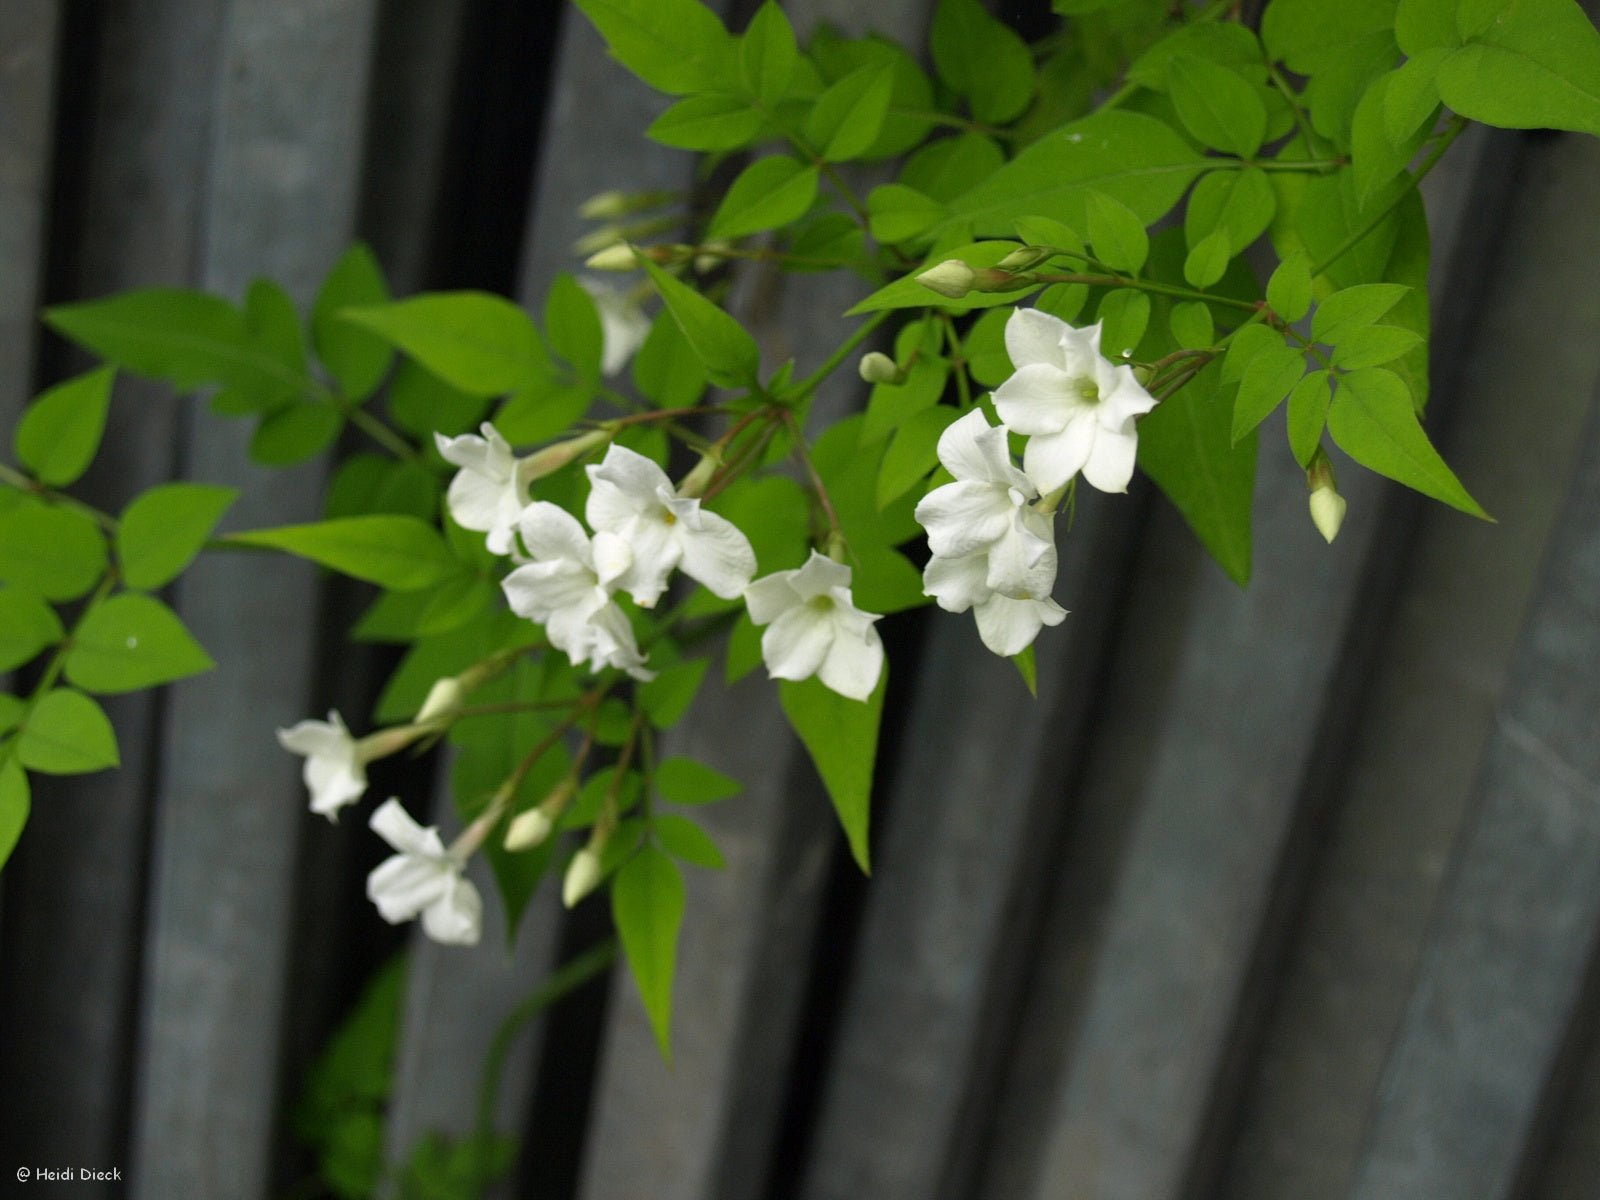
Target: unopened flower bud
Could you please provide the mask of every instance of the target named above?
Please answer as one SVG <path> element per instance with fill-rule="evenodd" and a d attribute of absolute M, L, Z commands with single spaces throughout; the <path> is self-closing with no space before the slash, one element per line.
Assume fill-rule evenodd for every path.
<path fill-rule="evenodd" d="M 676 493 L 681 498 L 695 498 L 703 495 L 715 474 L 722 464 L 721 455 L 714 453 L 705 453 L 691 470 L 677 486 Z"/>
<path fill-rule="evenodd" d="M 862 356 L 858 364 L 858 372 L 863 381 L 875 384 L 897 384 L 903 382 L 904 376 L 900 369 L 888 355 L 878 351 L 870 351 Z"/>
<path fill-rule="evenodd" d="M 613 272 L 627 272 L 636 270 L 638 266 L 634 250 L 631 246 L 624 242 L 618 242 L 594 253 L 585 260 L 585 266 L 594 270 Z"/>
<path fill-rule="evenodd" d="M 1310 492 L 1309 507 L 1313 522 L 1326 541 L 1331 544 L 1337 535 L 1347 510 L 1347 503 L 1337 489 L 1332 464 L 1325 452 L 1319 446 L 1307 469 L 1307 486 Z"/>
<path fill-rule="evenodd" d="M 1025 246 L 1013 251 L 996 264 L 998 268 L 1008 271 L 1028 271 L 1051 257 L 1051 252 L 1048 248 Z"/>
<path fill-rule="evenodd" d="M 714 270 L 727 256 L 727 251 L 733 249 L 733 243 L 725 240 L 704 243 L 694 260 L 694 268 L 697 273 L 704 274 Z"/>
<path fill-rule="evenodd" d="M 406 724 L 381 729 L 358 740 L 355 744 L 357 761 L 364 764 L 394 754 L 410 745 L 430 731 L 417 724 Z"/>
<path fill-rule="evenodd" d="M 939 294 L 952 299 L 963 299 L 973 288 L 976 274 L 971 266 L 959 260 L 949 259 L 920 273 L 916 278 L 922 285 Z"/>
<path fill-rule="evenodd" d="M 616 190 L 595 194 L 582 203 L 578 210 L 580 217 L 590 220 L 613 219 L 627 215 L 634 210 L 635 204 L 627 194 Z"/>
<path fill-rule="evenodd" d="M 545 477 L 564 467 L 590 451 L 611 442 L 615 436 L 612 430 L 602 428 L 549 445 L 518 461 L 517 467 L 519 483 L 526 484 Z"/>
<path fill-rule="evenodd" d="M 578 792 L 578 781 L 575 775 L 568 775 L 535 807 L 520 814 L 510 823 L 504 842 L 505 849 L 514 852 L 530 849 L 540 845 L 548 838 Z"/>
<path fill-rule="evenodd" d="M 590 846 L 585 846 L 576 853 L 568 865 L 563 881 L 562 896 L 564 907 L 571 908 L 593 891 L 601 881 L 602 871 L 599 853 Z"/>
<path fill-rule="evenodd" d="M 448 721 L 461 707 L 464 695 L 460 681 L 454 677 L 446 677 L 438 680 L 433 684 L 414 720 L 418 726 Z"/>

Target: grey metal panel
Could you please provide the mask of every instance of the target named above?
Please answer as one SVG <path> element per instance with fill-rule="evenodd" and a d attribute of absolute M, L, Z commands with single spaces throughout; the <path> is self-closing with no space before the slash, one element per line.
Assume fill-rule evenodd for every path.
<path fill-rule="evenodd" d="M 53 91 L 59 0 L 19 0 L 0 8 L 0 112 L 7 114 L 0 124 L 0 296 L 0 426 L 9 427 L 13 414 L 19 411 L 28 393 L 36 330 L 37 288 L 43 268 L 44 212 L 49 178 Z"/>
<path fill-rule="evenodd" d="M 1527 1155 L 1541 1148 L 1542 1105 L 1587 979 L 1600 921 L 1600 745 L 1593 716 L 1600 707 L 1600 620 L 1600 539 L 1593 516 L 1600 507 L 1600 423 L 1578 436 L 1582 457 L 1546 562 L 1546 571 L 1519 639 L 1508 693 L 1497 713 L 1473 812 L 1458 859 L 1441 896 L 1422 968 L 1389 1060 L 1353 1196 L 1367 1200 L 1404 1195 L 1434 1195 L 1471 1200 L 1496 1200 L 1514 1195 Z"/>
<path fill-rule="evenodd" d="M 1497 229 L 1504 246 L 1482 298 L 1469 287 L 1458 301 L 1474 309 L 1457 346 L 1463 360 L 1448 457 L 1501 523 L 1488 527 L 1429 506 L 1423 512 L 1375 672 L 1362 683 L 1360 722 L 1333 767 L 1347 772 L 1248 1093 L 1223 1195 L 1264 1200 L 1290 1192 L 1314 1200 L 1346 1196 L 1357 1163 L 1382 1065 L 1410 994 L 1429 914 L 1445 877 L 1516 635 L 1573 457 L 1590 389 L 1600 374 L 1600 347 L 1593 339 L 1600 307 L 1582 264 L 1584 253 L 1600 253 L 1600 229 L 1579 198 L 1600 181 L 1600 155 L 1578 138 L 1531 143 L 1522 153 L 1519 193 Z M 1484 164 L 1496 174 L 1506 169 L 1502 144 Z"/>
<path fill-rule="evenodd" d="M 1062 783 L 1092 715 L 1091 685 L 1106 652 L 1141 504 L 1129 498 L 1083 497 L 1071 534 L 1062 541 L 1063 563 L 1055 595 L 1074 610 L 1064 627 L 1043 631 L 1035 645 L 1040 696 L 1031 698 L 1013 666 L 983 648 L 971 619 L 933 612 L 907 726 L 897 745 L 886 837 L 881 840 L 866 913 L 803 1195 L 810 1198 L 912 1200 L 966 1194 L 963 1175 L 982 1122 L 988 1111 L 986 1056 L 993 1048 L 1015 978 L 1018 926 L 1026 924 L 1035 875 L 1055 868 L 1040 856 L 1040 845 L 1058 825 Z"/>
<path fill-rule="evenodd" d="M 305 616 L 316 608 L 313 576 L 299 565 L 211 558 L 189 573 L 181 587 L 180 610 L 199 639 L 213 648 L 226 668 L 173 691 L 165 733 L 139 1070 L 132 1192 L 141 1196 L 255 1197 L 267 1191 L 271 1134 L 280 1103 L 276 1073 L 292 900 L 296 833 L 305 811 L 294 763 L 275 745 L 271 730 L 303 715 L 314 631 Z M 259 272 L 273 276 L 304 304 L 349 237 L 353 222 L 372 21 L 371 0 L 238 0 L 228 8 L 223 49 L 217 61 L 200 282 L 234 296 Z M 242 525 L 266 525 L 313 516 L 321 467 L 267 475 L 247 465 L 244 429 L 196 412 L 185 423 L 193 476 L 246 482 L 247 493 L 232 518 Z"/>

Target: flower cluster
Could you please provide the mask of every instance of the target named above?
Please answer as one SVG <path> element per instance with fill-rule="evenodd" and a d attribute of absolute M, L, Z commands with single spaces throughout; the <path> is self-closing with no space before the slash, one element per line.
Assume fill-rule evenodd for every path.
<path fill-rule="evenodd" d="M 924 589 L 946 612 L 974 611 L 982 642 L 997 655 L 1013 656 L 1029 646 L 1044 626 L 1058 625 L 1067 614 L 1051 597 L 1059 562 L 1050 521 L 1064 488 L 1077 474 L 1101 491 L 1124 492 L 1132 476 L 1136 447 L 1135 419 L 1156 405 L 1127 364 L 1113 364 L 1100 353 L 1100 324 L 1079 329 L 1035 309 L 1016 309 L 1006 323 L 1005 343 L 1016 372 L 993 392 L 993 405 L 1003 424 L 992 427 L 979 409 L 950 424 L 937 446 L 938 459 L 955 481 L 931 490 L 918 505 L 915 515 L 926 531 L 932 556 L 924 572 Z M 1013 432 L 1027 437 L 1020 471 L 1012 459 L 1008 439 Z"/>

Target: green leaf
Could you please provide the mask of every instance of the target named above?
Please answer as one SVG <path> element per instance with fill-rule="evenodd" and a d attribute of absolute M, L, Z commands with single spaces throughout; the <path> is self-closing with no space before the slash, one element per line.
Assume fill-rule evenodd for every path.
<path fill-rule="evenodd" d="M 1400 0 L 1395 15 L 1395 35 L 1400 47 L 1406 55 L 1415 58 L 1430 50 L 1452 48 L 1462 41 L 1457 32 L 1456 19 L 1458 0 Z"/>
<path fill-rule="evenodd" d="M 1151 300 L 1147 293 L 1130 289 L 1123 289 L 1106 295 L 1101 301 L 1097 315 L 1102 324 L 1102 342 L 1107 356 L 1115 362 L 1126 361 L 1142 340 L 1151 315 Z"/>
<path fill-rule="evenodd" d="M 1144 114 L 1112 109 L 1071 123 L 1027 146 L 1005 166 L 983 178 L 950 203 L 951 215 L 940 227 L 965 227 L 979 234 L 1006 235 L 1017 218 L 1038 215 L 1081 229 L 1085 227 L 1087 194 L 1098 189 L 1128 206 L 1147 227 L 1171 210 L 1197 176 L 1208 169 L 1208 162 L 1168 125 Z"/>
<path fill-rule="evenodd" d="M 1235 332 L 1230 338 L 1226 354 L 1222 362 L 1220 383 L 1237 383 L 1255 357 L 1285 346 L 1284 336 L 1274 329 L 1262 324 L 1247 324 Z"/>
<path fill-rule="evenodd" d="M 684 757 L 671 757 L 661 761 L 657 766 L 653 778 L 654 787 L 662 797 L 672 803 L 686 806 L 712 803 L 733 797 L 741 792 L 742 788 L 738 782 L 706 765 Z"/>
<path fill-rule="evenodd" d="M 881 510 L 906 493 L 937 466 L 936 444 L 947 427 L 961 415 L 954 407 L 936 406 L 913 414 L 897 430 L 881 463 L 875 492 L 877 507 Z"/>
<path fill-rule="evenodd" d="M 1130 81 L 1157 91 L 1165 91 L 1168 85 L 1168 66 L 1173 59 L 1185 55 L 1201 58 L 1232 69 L 1243 75 L 1250 72 L 1265 77 L 1262 48 L 1252 29 L 1240 23 L 1225 21 L 1193 23 L 1181 26 L 1143 52 L 1129 68 L 1127 74 Z"/>
<path fill-rule="evenodd" d="M 1345 370 L 1354 370 L 1386 364 L 1404 355 L 1423 343 L 1424 338 L 1412 330 L 1386 325 L 1373 325 L 1351 329 L 1343 334 L 1334 348 L 1332 359 L 1334 365 Z"/>
<path fill-rule="evenodd" d="M 794 29 L 776 0 L 766 0 L 752 19 L 740 41 L 740 62 L 741 76 L 747 91 L 769 109 L 776 106 L 788 93 L 800 62 Z"/>
<path fill-rule="evenodd" d="M 1255 241 L 1270 225 L 1277 208 L 1277 195 L 1265 172 L 1255 166 L 1233 171 L 1217 170 L 1203 177 L 1196 185 L 1189 199 L 1185 215 L 1185 236 L 1192 249 L 1212 233 L 1220 230 L 1225 233 L 1230 253 L 1238 253 Z"/>
<path fill-rule="evenodd" d="M 337 383 L 344 397 L 360 402 L 373 394 L 388 370 L 394 354 L 387 342 L 338 318 L 343 309 L 387 304 L 392 297 L 376 256 L 364 243 L 356 243 L 337 261 L 319 291 L 312 310 L 311 329 L 317 356 Z"/>
<path fill-rule="evenodd" d="M 887 675 L 887 664 L 875 690 L 865 703 L 835 694 L 815 678 L 800 682 L 780 681 L 780 702 L 789 722 L 803 742 L 829 794 L 849 842 L 853 856 L 863 872 L 870 873 L 869 850 L 870 798 Z"/>
<path fill-rule="evenodd" d="M 138 593 L 120 593 L 89 609 L 74 629 L 64 667 L 67 680 L 88 693 L 115 694 L 151 688 L 211 669 L 216 664 L 190 634 L 176 614 L 155 598 Z"/>
<path fill-rule="evenodd" d="M 1431 119 L 1440 104 L 1437 80 L 1438 67 L 1448 54 L 1444 48 L 1434 48 L 1410 58 L 1387 77 L 1388 84 L 1383 93 L 1383 118 L 1385 131 L 1390 141 L 1398 145 L 1422 129 L 1432 126 Z"/>
<path fill-rule="evenodd" d="M 89 773 L 117 766 L 120 760 L 114 731 L 100 706 L 83 693 L 67 688 L 57 688 L 45 694 L 31 712 L 17 740 L 16 755 L 23 766 L 37 772 L 59 775 Z"/>
<path fill-rule="evenodd" d="M 637 694 L 638 701 L 652 724 L 661 729 L 670 728 L 682 719 L 695 697 L 710 665 L 709 659 L 699 658 L 688 660 L 662 668 L 654 679 L 640 685 Z"/>
<path fill-rule="evenodd" d="M 805 139 L 827 161 L 844 161 L 859 157 L 869 150 L 877 139 L 887 115 L 893 84 L 893 69 L 881 66 L 869 66 L 849 74 L 828 88 L 810 109 L 804 128 Z"/>
<path fill-rule="evenodd" d="M 1032 53 L 1019 35 L 987 12 L 976 0 L 940 0 L 935 10 L 931 33 L 931 51 L 938 73 L 956 92 L 968 98 L 974 117 L 983 122 L 1004 125 L 1021 115 L 1035 96 L 1035 72 Z"/>
<path fill-rule="evenodd" d="M 759 350 L 753 338 L 733 317 L 689 286 L 674 278 L 654 263 L 641 257 L 640 261 L 660 292 L 669 311 L 712 382 L 728 388 L 748 387 L 756 384 L 759 367 Z"/>
<path fill-rule="evenodd" d="M 705 369 L 676 321 L 668 311 L 658 313 L 644 342 L 634 357 L 631 370 L 633 382 L 642 394 L 661 408 L 691 407 L 698 403 L 707 385 Z"/>
<path fill-rule="evenodd" d="M 1241 586 L 1248 583 L 1251 566 L 1251 518 L 1258 438 L 1252 433 L 1234 444 L 1231 434 L 1232 419 L 1229 389 L 1220 385 L 1220 372 L 1213 363 L 1142 420 L 1139 425 L 1138 462 L 1174 504 L 1220 566 Z"/>
<path fill-rule="evenodd" d="M 1305 375 L 1290 394 L 1287 409 L 1287 428 L 1291 449 L 1297 461 L 1304 468 L 1308 468 L 1321 440 L 1331 399 L 1331 371 L 1317 370 Z"/>
<path fill-rule="evenodd" d="M 252 338 L 244 313 L 223 299 L 206 294 L 176 289 L 156 288 L 124 292 L 102 300 L 53 307 L 44 314 L 47 324 L 71 340 L 132 373 L 168 381 L 182 391 L 219 383 L 249 396 L 253 407 L 267 409 L 296 397 L 315 395 L 314 385 L 270 347 Z"/>
<path fill-rule="evenodd" d="M 675 148 L 700 151 L 724 151 L 745 148 L 759 137 L 765 125 L 765 117 L 740 97 L 726 94 L 707 94 L 687 97 L 668 108 L 646 130 L 646 135 L 658 143 Z"/>
<path fill-rule="evenodd" d="M 1272 412 L 1297 384 L 1305 372 L 1305 360 L 1302 353 L 1283 345 L 1265 350 L 1253 358 L 1243 372 L 1234 404 L 1231 437 L 1235 444 L 1254 431 L 1263 419 Z"/>
<path fill-rule="evenodd" d="M 915 278 L 921 271 L 953 258 L 974 267 L 991 267 L 1019 247 L 1014 241 L 985 241 L 956 247 L 940 252 L 905 276 L 876 291 L 846 311 L 846 317 L 888 309 L 936 307 L 956 312 L 1015 304 L 1026 294 L 1026 288 L 1012 293 L 970 293 L 961 299 L 953 299 L 937 294 Z"/>
<path fill-rule="evenodd" d="M 344 309 L 340 315 L 345 320 L 388 341 L 450 385 L 471 395 L 490 396 L 511 392 L 530 385 L 547 373 L 547 362 L 534 325 L 522 308 L 501 297 L 483 292 L 460 291 L 425 294 L 384 306 Z"/>
<path fill-rule="evenodd" d="M 1186 281 L 1196 288 L 1205 289 L 1219 281 L 1226 272 L 1232 252 L 1228 234 L 1223 230 L 1219 229 L 1207 235 L 1191 249 L 1186 257 L 1183 270 Z"/>
<path fill-rule="evenodd" d="M 705 869 L 720 870 L 726 867 L 725 858 L 710 837 L 696 824 L 684 817 L 673 814 L 658 814 L 651 820 L 651 831 L 663 849 L 676 858 Z"/>
<path fill-rule="evenodd" d="M 1149 255 L 1149 240 L 1143 222 L 1125 204 L 1096 190 L 1087 195 L 1087 234 L 1096 258 L 1114 268 L 1137 276 Z"/>
<path fill-rule="evenodd" d="M 1328 429 L 1336 444 L 1356 461 L 1374 471 L 1472 515 L 1488 519 L 1488 514 L 1477 504 L 1433 448 L 1416 417 L 1408 389 L 1397 375 L 1380 367 L 1354 371 L 1341 377 L 1328 413 Z"/>
<path fill-rule="evenodd" d="M 1372 198 L 1404 171 L 1425 140 L 1428 130 L 1420 125 L 1398 139 L 1391 135 L 1388 126 L 1388 96 L 1397 75 L 1391 72 L 1380 77 L 1371 84 L 1355 109 L 1351 129 L 1352 173 L 1357 196 L 1362 208 L 1371 207 Z"/>
<path fill-rule="evenodd" d="M 86 471 L 98 449 L 104 429 L 116 368 L 105 366 L 50 388 L 27 407 L 14 433 L 16 458 L 42 482 L 59 487 L 73 483 Z"/>
<path fill-rule="evenodd" d="M 1232 70 L 1200 57 L 1181 55 L 1172 57 L 1168 65 L 1168 93 L 1186 129 L 1202 144 L 1246 159 L 1254 156 L 1265 137 L 1267 118 L 1265 107 L 1258 91 Z"/>
<path fill-rule="evenodd" d="M 546 298 L 544 311 L 546 331 L 552 349 L 585 380 L 599 380 L 604 342 L 601 319 L 593 299 L 569 272 L 559 272 L 552 282 Z"/>
<path fill-rule="evenodd" d="M 1277 315 L 1290 322 L 1300 321 L 1309 311 L 1313 285 L 1308 256 L 1301 250 L 1286 257 L 1274 271 L 1268 282 L 1266 293 L 1268 303 Z"/>
<path fill-rule="evenodd" d="M 1169 327 L 1174 340 L 1181 349 L 1200 349 L 1210 347 L 1215 340 L 1215 329 L 1214 318 L 1209 305 L 1201 301 L 1185 301 L 1174 305 L 1169 316 Z"/>
<path fill-rule="evenodd" d="M 685 903 L 685 890 L 680 870 L 666 853 L 652 846 L 645 846 L 618 872 L 612 887 L 612 914 L 632 974 L 664 1057 L 671 1060 L 671 1003 L 678 939 Z"/>
<path fill-rule="evenodd" d="M 737 80 L 736 45 L 715 13 L 697 0 L 575 0 L 579 8 L 605 39 L 612 55 L 634 74 L 657 90 L 673 95 L 732 88 Z"/>
<path fill-rule="evenodd" d="M 454 437 L 469 430 L 476 431 L 490 402 L 485 397 L 468 393 L 455 388 L 411 359 L 401 358 L 386 388 L 386 399 L 390 415 L 396 425 L 427 446 L 432 446 L 434 432 Z"/>
<path fill-rule="evenodd" d="M 804 215 L 815 201 L 818 184 L 818 170 L 786 155 L 773 155 L 751 162 L 733 182 L 712 220 L 709 233 L 712 238 L 733 238 L 790 224 Z"/>
<path fill-rule="evenodd" d="M 1518 0 L 1513 4 L 1495 4 L 1492 21 L 1439 63 L 1437 79 L 1440 96 L 1448 107 L 1474 120 L 1506 128 L 1550 128 L 1600 134 L 1600 34 L 1575 0 Z"/>
<path fill-rule="evenodd" d="M 49 505 L 30 497 L 0 511 L 0 582 L 18 585 L 53 601 L 73 600 L 85 594 L 101 580 L 107 565 L 105 539 L 93 520 L 75 510 Z"/>
<path fill-rule="evenodd" d="M 116 536 L 116 550 L 124 585 L 137 590 L 156 590 L 174 579 L 193 561 L 238 493 L 235 489 L 200 484 L 174 483 L 153 487 L 134 499 L 121 515 Z"/>
<path fill-rule="evenodd" d="M 932 599 L 924 594 L 921 571 L 899 551 L 883 546 L 870 546 L 853 547 L 853 601 L 866 612 L 888 614 L 927 605 Z"/>
<path fill-rule="evenodd" d="M 252 461 L 267 466 L 285 466 L 306 461 L 329 448 L 343 429 L 345 421 L 343 414 L 328 404 L 314 402 L 294 404 L 274 410 L 263 416 L 251 440 L 249 451 Z"/>
<path fill-rule="evenodd" d="M 26 775 L 22 768 L 8 756 L 0 765 L 0 868 L 7 862 L 28 819 L 30 808 L 30 792 Z"/>
<path fill-rule="evenodd" d="M 0 587 L 0 671 L 8 671 L 29 661 L 44 649 L 61 641 L 65 635 L 61 622 L 52 608 L 31 592 L 15 587 Z"/>
<path fill-rule="evenodd" d="M 941 203 L 910 187 L 896 183 L 874 188 L 867 198 L 870 232 L 878 242 L 891 244 L 915 238 L 929 229 L 941 219 L 945 210 Z"/>
<path fill-rule="evenodd" d="M 1335 344 L 1353 330 L 1371 324 L 1395 306 L 1411 290 L 1404 285 L 1389 283 L 1372 283 L 1349 287 L 1328 297 L 1320 303 L 1312 318 L 1312 332 L 1314 340 L 1327 344 Z"/>
<path fill-rule="evenodd" d="M 349 576 L 396 591 L 418 590 L 440 582 L 460 570 L 460 565 L 433 527 L 416 518 L 394 515 L 366 515 L 231 534 L 225 540 L 231 544 L 272 548 L 305 558 Z"/>

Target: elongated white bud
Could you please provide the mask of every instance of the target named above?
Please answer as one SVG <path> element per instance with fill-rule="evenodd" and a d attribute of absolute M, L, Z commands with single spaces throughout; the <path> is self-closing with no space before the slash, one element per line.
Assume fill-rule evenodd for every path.
<path fill-rule="evenodd" d="M 897 384 L 903 382 L 904 375 L 891 357 L 879 351 L 870 351 L 862 356 L 858 364 L 858 373 L 863 381 L 875 384 Z"/>
<path fill-rule="evenodd" d="M 586 259 L 584 265 L 593 270 L 612 272 L 631 272 L 639 267 L 632 247 L 625 242 L 618 242 L 595 252 Z"/>
<path fill-rule="evenodd" d="M 950 259 L 920 273 L 916 278 L 922 285 L 939 294 L 954 299 L 963 298 L 971 291 L 977 276 L 973 268 L 960 260 Z"/>
<path fill-rule="evenodd" d="M 534 848 L 543 843 L 554 829 L 554 821 L 540 808 L 534 808 L 520 814 L 510 823 L 504 841 L 504 848 L 510 852 L 518 852 Z"/>
<path fill-rule="evenodd" d="M 447 721 L 461 708 L 464 697 L 461 681 L 454 677 L 446 677 L 438 680 L 433 684 L 415 718 L 414 724 L 424 725 Z"/>
<path fill-rule="evenodd" d="M 1337 535 L 1347 510 L 1347 502 L 1331 484 L 1312 491 L 1309 498 L 1310 513 L 1314 524 L 1326 541 L 1331 544 Z"/>
<path fill-rule="evenodd" d="M 599 854 L 586 845 L 576 853 L 568 866 L 563 881 L 562 896 L 564 907 L 571 908 L 588 895 L 600 884 L 602 871 Z"/>

